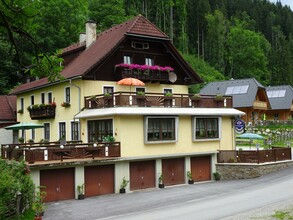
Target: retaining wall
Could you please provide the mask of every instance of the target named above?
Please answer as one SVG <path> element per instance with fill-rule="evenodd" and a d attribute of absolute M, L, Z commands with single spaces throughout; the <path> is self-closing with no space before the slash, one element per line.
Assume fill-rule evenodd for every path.
<path fill-rule="evenodd" d="M 216 169 L 221 175 L 221 179 L 223 180 L 244 179 L 254 178 L 259 177 L 265 174 L 277 171 L 288 167 L 293 166 L 293 162 L 291 159 L 290 161 L 286 161 L 267 163 L 258 164 L 230 163 L 220 163 L 216 164 Z"/>

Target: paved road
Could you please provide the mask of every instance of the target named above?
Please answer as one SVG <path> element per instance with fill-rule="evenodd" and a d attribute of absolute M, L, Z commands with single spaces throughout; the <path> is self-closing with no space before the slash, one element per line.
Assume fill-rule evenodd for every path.
<path fill-rule="evenodd" d="M 183 185 L 161 189 L 153 189 L 124 194 L 117 194 L 87 198 L 84 200 L 71 200 L 48 204 L 45 213 L 44 220 L 52 219 L 56 220 L 71 219 L 82 220 L 101 219 L 133 219 L 137 220 L 144 219 L 152 220 L 167 219 L 248 219 L 256 214 L 261 215 L 266 215 L 275 208 L 279 209 L 287 205 L 293 205 L 293 167 L 255 179 L 245 180 L 211 182 L 191 185 Z"/>

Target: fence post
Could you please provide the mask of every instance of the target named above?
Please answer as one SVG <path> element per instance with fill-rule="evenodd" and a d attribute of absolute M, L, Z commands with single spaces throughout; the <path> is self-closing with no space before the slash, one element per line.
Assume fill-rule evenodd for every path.
<path fill-rule="evenodd" d="M 16 194 L 16 216 L 20 216 L 19 215 L 21 211 L 20 208 L 21 194 L 22 196 L 21 192 L 18 191 Z"/>
<path fill-rule="evenodd" d="M 258 150 L 257 148 L 257 159 L 259 165 L 260 162 L 259 149 Z"/>

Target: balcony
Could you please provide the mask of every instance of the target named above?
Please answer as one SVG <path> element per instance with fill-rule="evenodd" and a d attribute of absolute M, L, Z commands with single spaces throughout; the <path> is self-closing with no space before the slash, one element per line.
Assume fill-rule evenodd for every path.
<path fill-rule="evenodd" d="M 172 96 L 167 96 L 163 93 L 146 93 L 143 95 L 139 95 L 134 92 L 116 92 L 107 97 L 102 94 L 98 95 L 85 97 L 85 108 L 88 109 L 102 108 L 119 107 L 163 107 L 190 108 L 222 108 L 226 107 L 228 108 L 232 108 L 232 98 L 229 96 L 222 97 L 222 100 L 215 99 L 215 96 L 211 96 L 203 95 L 199 97 L 195 97 L 190 94 L 172 94 Z"/>
<path fill-rule="evenodd" d="M 127 78 L 130 77 L 135 78 L 146 81 L 158 82 L 169 82 L 169 72 L 174 70 L 172 69 L 174 68 L 168 67 L 152 66 L 133 64 L 117 64 L 115 68 L 115 72 L 123 78 Z"/>
<path fill-rule="evenodd" d="M 56 106 L 51 104 L 46 105 L 42 104 L 39 105 L 33 105 L 28 107 L 28 109 L 30 116 L 32 120 L 50 119 L 56 118 L 55 117 L 55 112 Z"/>
<path fill-rule="evenodd" d="M 263 101 L 254 101 L 253 106 L 254 109 L 267 110 L 268 106 L 267 108 L 267 102 Z"/>
<path fill-rule="evenodd" d="M 20 144 L 1 145 L 1 155 L 2 159 L 15 160 L 19 161 L 23 158 L 27 163 L 31 163 L 40 162 L 44 163 L 61 162 L 71 159 L 72 160 L 81 160 L 86 159 L 99 160 L 107 158 L 111 158 L 120 157 L 120 142 L 101 142 L 94 145 L 91 143 L 81 143 L 65 144 L 62 148 L 60 144 L 56 144 L 56 142 L 42 144 L 38 143 L 30 145 Z"/>

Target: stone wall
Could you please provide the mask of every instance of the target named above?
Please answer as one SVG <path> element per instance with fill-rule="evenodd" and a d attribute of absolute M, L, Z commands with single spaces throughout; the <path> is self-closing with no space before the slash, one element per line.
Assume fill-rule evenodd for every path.
<path fill-rule="evenodd" d="M 223 180 L 244 179 L 254 178 L 259 177 L 265 174 L 277 171 L 288 167 L 293 166 L 293 161 L 289 160 L 291 161 L 285 161 L 268 163 L 258 164 L 251 164 L 229 163 L 220 163 L 216 164 L 216 168 L 217 172 L 221 174 L 221 179 Z"/>

